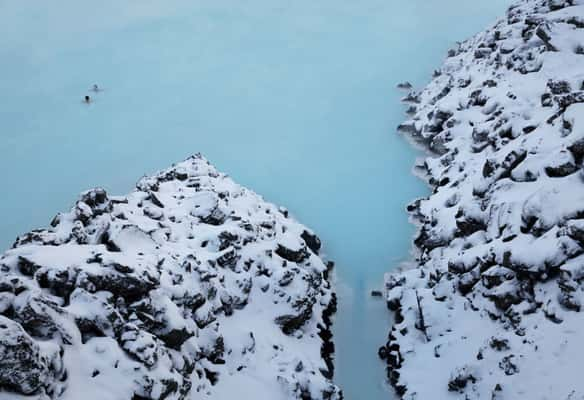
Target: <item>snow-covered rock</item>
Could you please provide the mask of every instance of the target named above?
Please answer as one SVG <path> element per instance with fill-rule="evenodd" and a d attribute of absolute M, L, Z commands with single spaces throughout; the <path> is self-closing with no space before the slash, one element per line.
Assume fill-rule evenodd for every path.
<path fill-rule="evenodd" d="M 83 193 L 71 211 L 57 215 L 49 229 L 35 230 L 18 238 L 12 248 L 0 256 L 0 399 L 127 400 L 216 399 L 341 399 L 341 392 L 331 381 L 333 369 L 330 321 L 336 302 L 328 277 L 331 268 L 318 257 L 320 241 L 313 233 L 289 217 L 287 213 L 215 170 L 203 157 L 195 156 L 155 175 L 141 179 L 132 193 L 122 197 L 109 196 L 100 188 Z"/>
<path fill-rule="evenodd" d="M 505 17 L 488 29 L 450 51 L 446 62 L 423 91 L 410 93 L 406 98 L 411 118 L 399 128 L 433 152 L 422 164 L 433 194 L 407 207 L 420 228 L 414 243 L 418 250 L 417 268 L 386 275 L 387 305 L 395 311 L 396 321 L 380 354 L 388 363 L 388 377 L 403 399 L 583 399 L 584 381 L 578 376 L 584 355 L 584 316 L 581 312 L 584 296 L 584 97 L 584 0 L 523 0 L 510 7 Z"/>

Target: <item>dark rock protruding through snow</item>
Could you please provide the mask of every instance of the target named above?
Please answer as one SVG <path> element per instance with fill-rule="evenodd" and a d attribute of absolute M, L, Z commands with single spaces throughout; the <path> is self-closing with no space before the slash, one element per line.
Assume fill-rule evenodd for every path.
<path fill-rule="evenodd" d="M 76 400 L 112 399 L 141 400 L 266 398 L 275 399 L 341 399 L 341 391 L 332 383 L 333 355 L 330 326 L 336 302 L 329 280 L 330 267 L 319 258 L 320 239 L 275 206 L 218 172 L 199 155 L 154 175 L 140 180 L 135 191 L 123 197 L 112 197 L 100 188 L 83 193 L 70 212 L 57 215 L 49 229 L 35 230 L 18 238 L 12 248 L 0 256 L 0 397 Z"/>
<path fill-rule="evenodd" d="M 412 92 L 404 99 L 415 106 L 399 129 L 434 152 L 420 166 L 432 189 L 432 194 L 411 204 L 408 209 L 419 228 L 415 241 L 418 267 L 386 276 L 386 302 L 395 315 L 395 324 L 379 354 L 387 361 L 389 380 L 403 399 L 575 399 L 584 397 L 584 381 L 578 376 L 583 355 L 584 317 L 581 312 L 584 295 L 584 145 L 584 2 L 580 0 L 523 0 L 510 7 L 505 17 L 488 29 L 450 51 L 443 67 L 422 92 Z"/>

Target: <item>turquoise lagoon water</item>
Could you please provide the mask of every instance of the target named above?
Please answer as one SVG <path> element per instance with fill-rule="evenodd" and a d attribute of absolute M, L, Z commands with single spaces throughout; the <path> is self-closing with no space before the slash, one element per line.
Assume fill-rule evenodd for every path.
<path fill-rule="evenodd" d="M 384 370 L 376 355 L 377 347 L 384 342 L 390 322 L 382 301 L 370 299 L 369 290 L 381 287 L 383 274 L 408 257 L 413 230 L 403 209 L 409 201 L 426 193 L 426 187 L 409 173 L 417 153 L 394 129 L 404 117 L 395 85 L 404 79 L 421 86 L 441 61 L 448 47 L 487 25 L 503 12 L 508 0 L 361 0 L 190 0 L 103 0 L 95 3 L 83 0 L 28 1 L 0 0 L 0 247 L 7 248 L 17 234 L 47 224 L 55 213 L 70 207 L 80 191 L 99 185 L 118 195 L 129 191 L 139 176 L 160 169 L 195 152 L 202 152 L 219 168 L 272 201 L 287 206 L 297 218 L 314 229 L 324 241 L 328 256 L 336 261 L 340 302 L 335 328 L 337 351 L 336 381 L 343 387 L 347 399 L 386 399 L 394 397 L 384 383 Z M 104 89 L 88 107 L 81 100 L 95 82 Z"/>

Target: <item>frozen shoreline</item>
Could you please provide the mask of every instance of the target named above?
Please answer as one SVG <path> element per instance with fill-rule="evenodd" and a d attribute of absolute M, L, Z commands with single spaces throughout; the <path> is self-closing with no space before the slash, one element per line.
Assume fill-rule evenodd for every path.
<path fill-rule="evenodd" d="M 422 166 L 433 193 L 427 198 L 417 200 L 407 208 L 419 229 L 414 243 L 418 249 L 416 268 L 386 275 L 386 300 L 396 319 L 386 345 L 380 348 L 380 354 L 387 362 L 388 379 L 403 399 L 455 398 L 480 399 L 580 399 L 584 394 L 584 383 L 577 377 L 578 363 L 584 352 L 578 341 L 584 329 L 580 311 L 583 298 L 584 258 L 584 192 L 582 162 L 584 157 L 583 106 L 584 3 L 578 0 L 521 1 L 510 7 L 504 19 L 450 51 L 447 60 L 423 91 L 407 95 L 412 118 L 401 125 L 400 130 L 437 155 L 426 158 Z"/>

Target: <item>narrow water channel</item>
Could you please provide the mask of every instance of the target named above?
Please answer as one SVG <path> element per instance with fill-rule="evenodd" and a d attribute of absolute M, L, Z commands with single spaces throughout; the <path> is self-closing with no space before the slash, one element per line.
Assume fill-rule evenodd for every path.
<path fill-rule="evenodd" d="M 340 304 L 335 327 L 337 351 L 337 381 L 348 399 L 375 400 L 393 398 L 384 384 L 384 371 L 375 351 L 384 340 L 389 322 L 383 302 L 370 299 L 369 290 L 381 287 L 382 275 L 408 257 L 413 230 L 404 211 L 406 203 L 426 192 L 424 185 L 409 173 L 417 153 L 394 131 L 404 116 L 395 85 L 404 79 L 421 86 L 452 44 L 479 30 L 503 12 L 509 0 L 407 0 L 316 0 L 165 0 L 105 0 L 98 2 L 67 0 L 40 2 L 0 0 L 0 176 L 3 186 L 0 211 L 0 247 L 8 248 L 16 234 L 48 223 L 55 212 L 68 208 L 80 191 L 99 184 L 117 195 L 130 191 L 137 178 L 196 152 L 202 152 L 219 168 L 279 205 L 286 205 L 297 218 L 321 235 L 330 258 L 336 261 Z M 82 104 L 82 98 L 95 82 L 103 88 L 90 105 Z"/>

